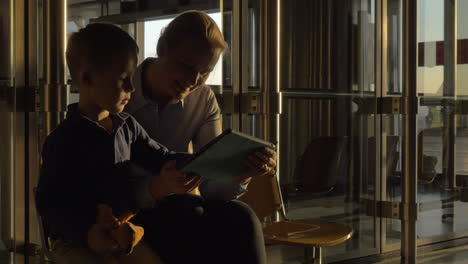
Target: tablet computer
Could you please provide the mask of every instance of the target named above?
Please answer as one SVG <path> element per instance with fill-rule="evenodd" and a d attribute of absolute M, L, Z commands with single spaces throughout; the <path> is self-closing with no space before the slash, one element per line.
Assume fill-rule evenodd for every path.
<path fill-rule="evenodd" d="M 247 161 L 248 156 L 258 150 L 265 147 L 276 149 L 275 145 L 269 142 L 234 130 L 228 129 L 211 141 L 190 158 L 183 162 L 177 165 L 179 170 L 186 173 L 193 172 L 198 174 L 204 178 L 209 179 L 229 181 L 232 180 L 248 170 Z"/>

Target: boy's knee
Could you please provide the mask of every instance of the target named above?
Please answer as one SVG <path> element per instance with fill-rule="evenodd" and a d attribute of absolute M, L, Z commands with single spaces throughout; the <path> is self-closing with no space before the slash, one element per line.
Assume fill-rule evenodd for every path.
<path fill-rule="evenodd" d="M 204 214 L 204 209 L 202 205 L 202 199 L 193 195 L 172 195 L 165 198 L 159 201 L 155 208 L 143 211 L 141 215 L 137 217 L 138 221 L 147 227 L 150 227 L 157 223 L 168 223 L 180 221 L 184 221 L 190 219 L 197 218 Z"/>
<path fill-rule="evenodd" d="M 96 254 L 89 249 L 75 243 L 66 243 L 60 240 L 57 240 L 52 243 L 52 251 L 51 253 L 53 262 L 59 264 L 80 264 L 84 263 L 91 264 L 118 264 L 118 261 L 114 258 L 110 256 L 103 256 Z"/>
<path fill-rule="evenodd" d="M 143 241 L 142 241 L 134 248 L 133 252 L 130 255 L 122 257 L 119 260 L 119 264 L 145 263 L 152 264 L 158 264 L 162 263 L 158 255 Z"/>

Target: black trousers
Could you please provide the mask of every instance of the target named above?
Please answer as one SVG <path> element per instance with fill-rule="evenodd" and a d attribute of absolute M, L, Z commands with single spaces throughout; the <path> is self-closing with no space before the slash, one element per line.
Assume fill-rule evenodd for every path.
<path fill-rule="evenodd" d="M 165 263 L 169 264 L 190 263 L 223 263 L 262 264 L 266 263 L 266 254 L 261 224 L 253 211 L 246 204 L 239 201 L 208 201 L 199 196 L 186 194 L 169 196 L 158 202 L 156 207 L 140 213 L 135 222 L 140 223 L 145 229 L 144 240 L 155 250 Z"/>

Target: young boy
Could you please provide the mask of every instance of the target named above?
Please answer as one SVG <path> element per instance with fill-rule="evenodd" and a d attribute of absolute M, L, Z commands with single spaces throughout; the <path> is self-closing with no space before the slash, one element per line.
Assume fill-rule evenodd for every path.
<path fill-rule="evenodd" d="M 66 119 L 48 136 L 43 147 L 41 173 L 36 200 L 39 212 L 48 228 L 48 235 L 53 241 L 52 249 L 57 263 L 115 263 L 117 253 L 123 250 L 115 240 L 111 238 L 110 232 L 121 224 L 119 220 L 128 216 L 128 212 L 151 207 L 156 200 L 174 193 L 186 193 L 197 187 L 200 181 L 200 176 L 187 176 L 175 169 L 176 161 L 183 159 L 184 155 L 171 152 L 150 138 L 141 126 L 129 115 L 121 112 L 129 100 L 134 90 L 131 80 L 136 67 L 138 47 L 133 39 L 118 27 L 108 24 L 91 24 L 70 37 L 67 49 L 67 61 L 73 81 L 78 85 L 80 93 L 79 103 L 69 106 Z M 105 222 L 97 223 L 97 210 L 102 204 L 112 208 L 111 217 Z M 148 263 L 153 260 L 141 260 L 137 263 Z M 133 254 L 141 254 L 136 249 Z"/>

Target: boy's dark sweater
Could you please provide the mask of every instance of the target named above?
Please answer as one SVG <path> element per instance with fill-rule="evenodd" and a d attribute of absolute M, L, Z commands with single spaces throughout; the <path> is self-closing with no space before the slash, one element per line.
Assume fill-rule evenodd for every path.
<path fill-rule="evenodd" d="M 104 128 L 97 123 L 81 115 L 76 104 L 69 106 L 67 117 L 47 138 L 43 146 L 41 172 L 36 198 L 38 210 L 49 230 L 49 236 L 53 239 L 60 239 L 70 241 L 84 241 L 86 233 L 95 222 L 97 205 L 102 202 L 109 205 L 113 208 L 115 216 L 127 210 L 135 210 L 140 208 L 142 203 L 137 198 L 147 185 L 149 177 L 158 174 L 164 163 L 170 160 L 183 160 L 187 154 L 177 154 L 169 151 L 163 146 L 151 139 L 134 118 L 124 112 L 112 116 L 114 131 L 110 135 Z"/>

